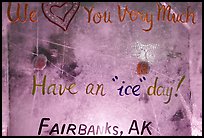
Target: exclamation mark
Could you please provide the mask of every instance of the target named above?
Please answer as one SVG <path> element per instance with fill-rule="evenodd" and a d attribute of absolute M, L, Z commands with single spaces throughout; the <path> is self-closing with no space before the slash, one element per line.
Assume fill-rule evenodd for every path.
<path fill-rule="evenodd" d="M 176 93 L 180 87 L 181 84 L 185 78 L 185 75 L 184 75 L 179 82 L 176 90 Z M 178 96 L 177 92 L 175 95 L 177 97 Z"/>

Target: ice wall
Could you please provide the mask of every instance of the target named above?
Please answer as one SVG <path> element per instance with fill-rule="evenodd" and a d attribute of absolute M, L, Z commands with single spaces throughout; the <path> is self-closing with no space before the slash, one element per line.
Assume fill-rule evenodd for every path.
<path fill-rule="evenodd" d="M 50 117 L 52 125 L 56 122 L 61 123 L 84 123 L 88 125 L 95 124 L 103 125 L 106 121 L 112 124 L 120 126 L 124 131 L 124 135 L 127 135 L 128 129 L 133 119 L 137 119 L 140 126 L 144 120 L 153 122 L 152 131 L 152 135 L 201 135 L 202 130 L 201 127 L 202 114 L 201 109 L 202 104 L 201 82 L 202 66 L 201 59 L 202 53 L 201 49 L 202 9 L 201 3 L 170 3 L 175 9 L 175 11 L 183 10 L 189 5 L 196 11 L 197 21 L 196 25 L 187 25 L 158 22 L 154 21 L 153 29 L 148 33 L 141 30 L 149 26 L 142 21 L 130 22 L 128 19 L 121 23 L 117 21 L 117 5 L 119 4 L 124 7 L 128 5 L 129 9 L 145 10 L 156 15 L 157 3 L 81 3 L 80 9 L 71 23 L 68 31 L 64 32 L 59 28 L 47 21 L 41 11 L 41 3 L 29 3 L 29 7 L 40 10 L 37 24 L 28 22 L 24 24 L 19 23 L 13 24 L 9 24 L 6 14 L 8 3 L 3 3 L 2 8 L 2 55 L 2 78 L 3 82 L 2 97 L 3 95 L 2 105 L 3 109 L 2 116 L 3 121 L 2 128 L 3 135 L 37 135 L 39 125 L 41 117 Z M 33 80 L 33 75 L 36 75 L 38 81 L 42 82 L 44 75 L 47 75 L 47 84 L 57 83 L 59 84 L 68 85 L 75 82 L 77 85 L 78 94 L 73 96 L 68 93 L 62 96 L 42 95 L 38 91 L 35 96 L 31 95 Z M 145 92 L 148 86 L 153 85 L 156 75 L 158 78 L 158 85 L 162 85 L 166 87 L 171 86 L 175 88 L 182 75 L 186 76 L 185 80 L 180 90 L 178 98 L 173 95 L 171 101 L 167 104 L 163 103 L 168 97 L 158 97 L 154 96 L 148 97 Z M 82 6 L 90 7 L 94 5 L 94 12 L 106 10 L 112 12 L 112 24 L 99 23 L 101 24 L 87 24 L 87 14 Z M 122 81 L 134 85 L 138 83 L 141 84 L 141 97 L 130 96 L 124 97 L 119 97 L 117 91 L 120 86 Z M 105 91 L 108 95 L 103 97 L 86 95 L 84 91 L 88 83 L 103 83 L 105 87 Z M 150 67 L 150 71 L 146 76 L 147 80 L 141 83 L 136 73 L 136 66 L 141 61 L 145 61 L 149 63 Z M 33 66 L 33 61 L 39 53 L 45 55 L 48 60 L 46 67 L 41 71 L 36 71 Z M 113 82 L 112 79 L 116 74 L 119 78 L 118 82 Z M 51 126 L 41 135 L 48 135 Z"/>

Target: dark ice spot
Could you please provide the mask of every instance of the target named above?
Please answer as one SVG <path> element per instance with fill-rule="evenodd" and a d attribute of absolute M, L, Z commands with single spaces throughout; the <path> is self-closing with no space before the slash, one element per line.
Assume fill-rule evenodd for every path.
<path fill-rule="evenodd" d="M 53 56 L 52 55 L 51 51 L 47 49 L 42 46 L 39 46 L 38 49 L 38 54 L 41 54 L 46 56 L 48 61 L 47 64 L 48 67 L 49 65 L 50 67 L 51 63 L 56 64 L 57 62 L 57 58 Z M 33 61 L 37 55 L 33 55 L 31 59 L 32 61 L 33 63 Z M 33 53 L 37 53 L 36 47 L 33 51 Z"/>
<path fill-rule="evenodd" d="M 74 81 L 74 78 L 80 74 L 81 73 L 81 69 L 79 67 L 76 62 L 71 62 L 73 63 L 63 65 L 62 68 L 63 72 L 60 73 L 60 77 L 66 80 L 70 81 Z"/>
<path fill-rule="evenodd" d="M 139 101 L 143 101 L 144 103 L 148 103 L 149 99 L 148 95 L 145 93 L 144 93 L 139 97 Z"/>
<path fill-rule="evenodd" d="M 186 124 L 186 126 L 187 128 L 191 127 L 190 123 Z"/>
<path fill-rule="evenodd" d="M 70 64 L 70 68 L 73 69 L 74 69 L 79 66 L 76 64 L 78 63 L 74 62 Z"/>
<path fill-rule="evenodd" d="M 69 73 L 70 72 L 72 72 L 77 66 L 78 68 L 78 66 L 76 62 L 74 62 L 70 64 L 66 64 L 63 66 L 63 70 L 64 70 Z"/>
<path fill-rule="evenodd" d="M 182 67 L 179 67 L 177 71 L 177 74 L 180 75 Z"/>
<path fill-rule="evenodd" d="M 66 73 L 64 74 L 66 75 L 67 72 L 68 73 L 72 76 L 75 77 L 79 75 L 80 74 L 79 70 L 77 73 L 76 68 L 78 68 L 78 66 L 76 62 L 72 62 L 71 64 L 65 64 L 63 67 L 63 69 Z"/>
<path fill-rule="evenodd" d="M 201 75 L 202 73 L 202 67 L 199 68 Z"/>
<path fill-rule="evenodd" d="M 174 58 L 181 57 L 182 54 L 179 52 L 169 51 L 169 54 L 168 52 L 167 57 Z"/>
<path fill-rule="evenodd" d="M 171 121 L 179 121 L 184 118 L 184 117 L 183 113 L 181 109 L 179 109 L 173 116 L 171 119 Z"/>
<path fill-rule="evenodd" d="M 16 79 L 18 79 L 24 77 L 25 74 L 22 72 L 20 72 L 14 69 L 10 69 L 9 72 L 9 76 L 10 78 L 13 77 Z"/>

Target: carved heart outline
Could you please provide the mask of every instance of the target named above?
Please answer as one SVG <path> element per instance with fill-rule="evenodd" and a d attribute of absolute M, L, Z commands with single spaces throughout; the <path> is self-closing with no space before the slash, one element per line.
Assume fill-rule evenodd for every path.
<path fill-rule="evenodd" d="M 42 9 L 43 13 L 48 20 L 61 28 L 65 31 L 67 30 L 70 23 L 74 17 L 80 6 L 80 2 L 65 2 L 62 4 L 58 4 L 61 2 L 50 2 L 46 3 L 42 3 Z M 57 10 L 59 10 L 63 7 L 64 7 L 65 3 L 66 4 L 68 3 L 72 5 L 65 14 L 63 18 L 62 20 L 62 18 L 58 16 L 53 13 L 52 8 L 55 7 L 60 8 Z"/>
<path fill-rule="evenodd" d="M 57 17 L 64 21 L 66 17 L 66 15 L 70 12 L 73 7 L 73 3 L 71 3 L 71 7 L 65 14 L 63 18 L 60 17 L 56 15 Z M 54 15 L 54 12 L 51 10 L 55 7 L 60 8 L 64 6 L 67 2 L 66 2 L 60 6 L 56 5 L 52 5 L 50 8 L 50 12 Z"/>

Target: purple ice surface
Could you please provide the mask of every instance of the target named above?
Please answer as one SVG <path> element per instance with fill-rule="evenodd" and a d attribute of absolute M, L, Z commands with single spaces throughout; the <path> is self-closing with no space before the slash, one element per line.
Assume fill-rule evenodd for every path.
<path fill-rule="evenodd" d="M 3 88 L 2 93 L 3 98 L 2 103 L 3 110 L 2 115 L 3 117 L 2 130 L 3 135 L 37 135 L 39 127 L 40 121 L 43 117 L 47 117 L 51 118 L 49 127 L 43 129 L 42 135 L 47 135 L 55 123 L 64 124 L 74 123 L 78 125 L 83 123 L 88 126 L 95 125 L 103 126 L 107 122 L 112 125 L 116 125 L 123 131 L 123 135 L 127 135 L 133 119 L 137 120 L 140 131 L 143 121 L 152 122 L 150 129 L 153 136 L 164 135 L 166 136 L 171 135 L 175 136 L 184 135 L 201 135 L 202 108 L 201 83 L 202 66 L 201 59 L 202 53 L 201 49 L 202 9 L 201 3 L 169 3 L 176 12 L 184 10 L 188 5 L 196 11 L 197 20 L 195 25 L 189 24 L 185 25 L 180 23 L 158 22 L 155 17 L 152 30 L 144 33 L 143 28 L 148 28 L 150 25 L 139 20 L 131 22 L 128 17 L 121 23 L 118 18 L 117 6 L 125 7 L 127 5 L 130 10 L 146 11 L 156 16 L 157 14 L 157 3 L 82 3 L 77 13 L 70 24 L 68 30 L 64 31 L 60 28 L 46 19 L 41 10 L 41 3 L 29 3 L 30 8 L 36 9 L 39 11 L 37 24 L 31 22 L 10 24 L 7 18 L 7 12 L 8 2 L 2 4 L 2 52 L 3 56 L 2 71 Z M 33 75 L 36 75 L 37 81 L 41 84 L 45 74 L 47 78 L 46 84 L 49 85 L 54 83 L 68 86 L 72 83 L 76 83 L 76 88 L 77 94 L 71 95 L 67 90 L 62 96 L 49 94 L 42 95 L 39 88 L 34 96 L 32 95 Z M 156 77 L 158 77 L 158 86 L 173 87 L 173 93 L 169 104 L 163 104 L 169 98 L 166 96 L 147 96 L 146 92 L 149 86 L 153 85 Z M 110 11 L 112 23 L 104 23 L 94 24 L 92 20 L 88 23 L 87 13 L 84 8 L 85 5 L 88 9 L 94 6 L 93 13 L 104 11 Z M 126 86 L 129 84 L 134 85 L 141 84 L 140 95 L 137 97 L 132 95 L 120 97 L 117 90 L 122 85 Z M 96 89 L 97 84 L 103 84 L 106 95 L 102 97 L 99 95 L 95 96 L 85 94 L 86 86 L 91 83 L 94 84 Z M 149 63 L 150 67 L 150 72 L 145 75 L 146 80 L 141 83 L 136 71 L 137 64 L 141 61 L 145 61 Z M 48 60 L 46 66 L 43 70 L 34 70 L 33 61 L 37 54 L 42 54 L 46 56 Z M 177 92 L 178 96 L 174 96 L 179 81 L 184 74 L 185 76 L 184 81 Z M 113 76 L 118 76 L 118 80 L 112 81 Z M 135 131 L 130 135 L 137 135 Z M 144 135 L 149 135 L 145 130 Z M 125 80 L 125 84 L 121 83 Z M 74 135 L 70 133 L 67 135 Z"/>

